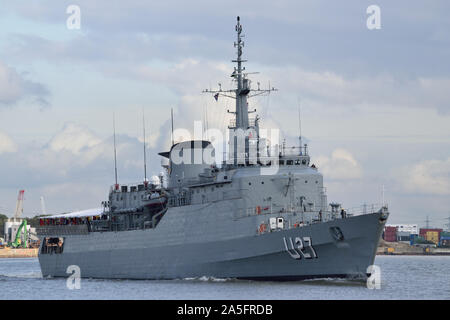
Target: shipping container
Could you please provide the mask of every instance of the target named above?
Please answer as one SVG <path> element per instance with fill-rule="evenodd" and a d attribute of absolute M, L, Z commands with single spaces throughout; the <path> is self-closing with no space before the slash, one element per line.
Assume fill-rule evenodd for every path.
<path fill-rule="evenodd" d="M 418 237 L 418 235 L 416 234 L 410 234 L 410 244 L 411 246 L 414 245 Z"/>
<path fill-rule="evenodd" d="M 434 243 L 437 244 L 439 243 L 439 232 L 435 231 L 428 231 L 427 230 L 425 239 Z"/>
<path fill-rule="evenodd" d="M 395 234 L 394 235 L 390 235 L 386 234 L 388 235 L 385 234 L 384 240 L 390 242 L 396 242 L 397 240 L 397 238 Z"/>
<path fill-rule="evenodd" d="M 419 235 L 424 238 L 426 238 L 426 234 L 429 230 L 430 231 L 438 232 L 438 237 L 440 237 L 440 233 L 444 230 L 443 229 L 435 228 L 421 228 L 419 232 Z"/>
<path fill-rule="evenodd" d="M 383 238 L 385 241 L 392 242 L 396 242 L 397 240 L 397 227 L 390 226 L 386 226 L 384 230 L 384 233 Z"/>
<path fill-rule="evenodd" d="M 404 242 L 410 242 L 410 237 L 411 233 L 409 232 L 402 231 L 398 231 L 397 234 L 397 241 Z"/>

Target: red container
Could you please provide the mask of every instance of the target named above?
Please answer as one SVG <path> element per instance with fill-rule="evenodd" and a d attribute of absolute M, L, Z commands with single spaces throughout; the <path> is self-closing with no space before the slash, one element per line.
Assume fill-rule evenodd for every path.
<path fill-rule="evenodd" d="M 384 239 L 385 241 L 392 242 L 396 242 L 397 238 L 396 235 L 385 234 Z"/>
<path fill-rule="evenodd" d="M 384 230 L 384 234 L 383 238 L 385 241 L 392 242 L 396 242 L 397 240 L 397 227 L 390 226 L 386 226 Z"/>

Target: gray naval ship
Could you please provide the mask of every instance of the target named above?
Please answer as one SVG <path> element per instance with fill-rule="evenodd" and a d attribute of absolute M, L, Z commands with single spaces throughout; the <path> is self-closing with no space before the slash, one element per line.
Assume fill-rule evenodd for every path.
<path fill-rule="evenodd" d="M 268 141 L 260 136 L 259 117 L 251 119 L 247 100 L 252 96 L 267 93 L 273 90 L 252 89 L 242 59 L 242 27 L 238 16 L 236 28 L 237 38 L 235 45 L 237 51 L 236 66 L 232 75 L 236 87 L 232 90 L 204 90 L 216 98 L 220 95 L 235 98 L 236 104 L 234 118 L 229 127 L 229 156 L 220 166 L 204 159 L 196 160 L 196 155 L 208 154 L 214 158 L 214 149 L 211 142 L 203 139 L 173 143 L 169 151 L 159 153 L 165 161 L 163 167 L 167 173 L 157 181 L 126 185 L 115 184 L 111 187 L 108 200 L 103 202 L 101 208 L 42 218 L 38 230 L 41 241 L 39 260 L 43 276 L 68 277 L 68 266 L 78 266 L 82 277 L 100 278 L 163 279 L 208 277 L 265 280 L 294 280 L 330 277 L 368 277 L 367 268 L 373 264 L 380 237 L 389 213 L 386 205 L 367 206 L 360 212 L 345 212 L 338 203 L 328 204 L 322 175 L 310 161 L 307 145 L 299 145 L 295 149 L 277 146 L 275 153 L 267 146 Z"/>

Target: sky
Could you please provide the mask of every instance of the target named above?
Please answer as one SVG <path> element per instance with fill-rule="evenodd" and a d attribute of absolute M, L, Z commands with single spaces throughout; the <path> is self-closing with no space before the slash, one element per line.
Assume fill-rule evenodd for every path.
<path fill-rule="evenodd" d="M 231 116 L 225 111 L 234 109 L 233 101 L 221 98 L 216 102 L 212 96 L 201 93 L 205 88 L 230 88 L 233 66 L 236 16 L 240 15 L 244 33 L 246 66 L 254 85 L 277 87 L 278 92 L 249 100 L 250 109 L 257 108 L 262 127 L 279 129 L 289 144 L 295 144 L 299 136 L 298 109 L 300 104 L 302 134 L 309 147 L 311 158 L 323 174 L 329 201 L 339 202 L 348 208 L 382 201 L 382 189 L 391 214 L 389 223 L 414 223 L 424 226 L 427 215 L 432 226 L 443 227 L 450 215 L 450 27 L 448 1 L 267 1 L 104 1 L 12 1 L 0 0 L 0 212 L 13 216 L 18 190 L 25 189 L 24 217 L 41 213 L 40 197 L 44 196 L 47 213 L 58 213 L 100 207 L 114 181 L 113 134 L 112 120 L 115 114 L 119 183 L 143 181 L 143 140 L 142 115 L 145 114 L 148 171 L 154 176 L 161 172 L 159 152 L 170 147 L 170 108 L 174 110 L 175 127 L 192 130 L 195 120 L 207 122 L 209 127 L 224 130 Z M 380 7 L 380 29 L 368 29 L 366 8 L 374 4 Z M 68 29 L 67 20 L 72 16 L 71 4 L 80 8 L 80 29 Z"/>

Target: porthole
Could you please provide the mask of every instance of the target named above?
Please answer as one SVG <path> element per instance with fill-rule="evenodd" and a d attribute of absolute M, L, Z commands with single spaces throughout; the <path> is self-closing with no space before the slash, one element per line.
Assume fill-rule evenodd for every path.
<path fill-rule="evenodd" d="M 305 179 L 305 183 L 308 183 L 307 179 L 306 181 Z"/>

